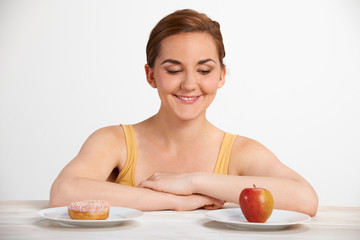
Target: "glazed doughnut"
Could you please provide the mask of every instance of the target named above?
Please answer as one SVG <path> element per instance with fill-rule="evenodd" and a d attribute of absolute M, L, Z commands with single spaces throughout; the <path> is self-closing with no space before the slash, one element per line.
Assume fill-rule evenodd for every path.
<path fill-rule="evenodd" d="M 83 201 L 80 201 L 71 203 L 68 207 L 68 213 L 71 219 L 82 220 L 105 220 L 109 215 L 110 206 L 108 202 L 103 200 L 87 200 Z"/>

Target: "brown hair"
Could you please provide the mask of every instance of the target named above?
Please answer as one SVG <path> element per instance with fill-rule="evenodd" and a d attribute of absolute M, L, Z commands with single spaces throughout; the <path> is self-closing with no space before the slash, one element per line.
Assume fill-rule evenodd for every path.
<path fill-rule="evenodd" d="M 223 60 L 225 56 L 225 49 L 223 43 L 222 35 L 220 29 L 220 24 L 217 22 L 212 20 L 204 14 L 198 12 L 193 10 L 187 9 L 179 10 L 172 13 L 162 19 L 158 23 L 151 32 L 147 45 L 146 49 L 147 59 L 147 63 L 150 68 L 153 68 L 156 59 L 160 51 L 160 44 L 163 39 L 172 35 L 181 33 L 194 32 L 205 32 L 210 34 L 214 38 L 218 52 L 219 60 L 222 67 L 224 67 Z"/>

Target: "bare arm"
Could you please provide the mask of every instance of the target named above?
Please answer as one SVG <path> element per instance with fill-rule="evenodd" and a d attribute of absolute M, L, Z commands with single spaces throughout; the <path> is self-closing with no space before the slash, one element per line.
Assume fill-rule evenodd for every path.
<path fill-rule="evenodd" d="M 291 210 L 305 213 L 311 216 L 315 216 L 317 209 L 317 196 L 311 187 L 304 182 L 291 179 L 275 177 L 242 176 L 230 176 L 210 174 L 198 173 L 194 178 L 194 191 L 231 202 L 238 203 L 240 192 L 245 188 L 251 188 L 255 183 L 257 187 L 262 187 L 268 189 L 272 194 L 274 198 L 274 206 L 276 209 Z M 221 185 L 225 183 L 227 186 Z M 217 188 L 217 192 L 213 190 Z"/>
<path fill-rule="evenodd" d="M 50 202 L 50 207 L 65 206 L 74 201 L 89 199 L 104 199 L 110 202 L 111 206 L 119 206 L 137 209 L 144 211 L 159 210 L 163 210 L 167 209 L 174 210 L 191 210 L 203 207 L 206 209 L 215 209 L 220 208 L 224 202 L 207 196 L 199 195 L 179 196 L 172 194 L 154 191 L 149 189 L 127 186 L 119 184 L 96 180 L 83 178 L 77 178 L 75 179 L 70 179 L 64 182 L 62 182 L 60 187 L 55 186 L 52 188 Z M 62 195 L 60 197 L 56 195 Z"/>
<path fill-rule="evenodd" d="M 135 208 L 141 210 L 159 210 L 163 209 L 186 210 L 190 210 L 202 207 L 211 209 L 221 207 L 224 202 L 207 196 L 199 195 L 179 196 L 169 193 L 165 193 L 143 188 L 127 186 L 106 181 L 113 169 L 117 167 L 121 169 L 125 161 L 126 152 L 124 142 L 124 137 L 121 127 L 115 126 L 98 130 L 87 139 L 79 153 L 61 172 L 53 184 L 50 193 L 50 207 L 69 205 L 70 202 L 89 199 L 96 199 L 109 201 L 111 205 Z"/>
<path fill-rule="evenodd" d="M 296 211 L 305 213 L 314 216 L 317 210 L 318 199 L 314 190 L 308 182 L 298 174 L 280 162 L 275 155 L 259 143 L 249 139 L 243 139 L 234 145 L 230 166 L 230 175 L 223 175 L 208 173 L 199 173 L 179 174 L 157 173 L 152 176 L 146 181 L 142 182 L 140 186 L 160 191 L 188 195 L 186 194 L 199 193 L 238 204 L 238 199 L 241 191 L 245 188 L 250 187 L 254 184 L 258 186 L 270 190 L 274 198 L 274 207 L 280 209 Z"/>

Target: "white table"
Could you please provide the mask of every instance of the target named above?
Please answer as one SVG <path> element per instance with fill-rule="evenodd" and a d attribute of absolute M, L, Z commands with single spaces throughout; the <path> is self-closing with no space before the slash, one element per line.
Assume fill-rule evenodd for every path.
<path fill-rule="evenodd" d="M 200 210 L 185 212 L 163 211 L 145 212 L 144 215 L 133 221 L 125 222 L 119 226 L 102 228 L 85 228 L 68 226 L 52 221 L 43 218 L 38 215 L 38 211 L 48 207 L 48 201 L 0 201 L 0 239 L 45 239 L 49 240 L 66 239 L 142 239 L 212 239 L 216 240 L 223 239 L 330 239 L 338 240 L 349 239 L 360 240 L 360 208 L 340 207 L 320 207 L 317 215 L 309 222 L 278 231 L 254 231 L 234 229 L 228 227 L 222 223 L 209 220 L 205 216 L 206 210 Z M 239 207 L 234 204 L 227 204 L 225 208 L 235 207 Z"/>

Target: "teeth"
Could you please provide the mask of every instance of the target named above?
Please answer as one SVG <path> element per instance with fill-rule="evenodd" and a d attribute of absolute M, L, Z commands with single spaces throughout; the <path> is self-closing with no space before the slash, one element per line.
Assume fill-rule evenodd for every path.
<path fill-rule="evenodd" d="M 196 97 L 188 97 L 178 96 L 178 98 L 188 101 L 196 99 Z"/>

